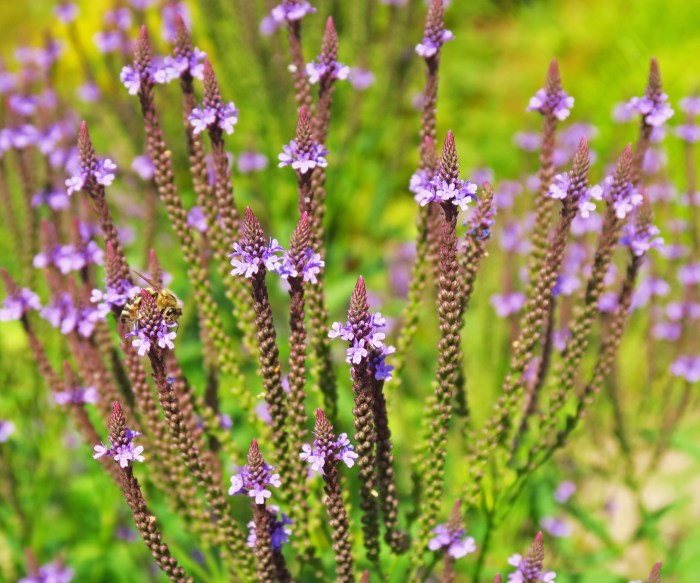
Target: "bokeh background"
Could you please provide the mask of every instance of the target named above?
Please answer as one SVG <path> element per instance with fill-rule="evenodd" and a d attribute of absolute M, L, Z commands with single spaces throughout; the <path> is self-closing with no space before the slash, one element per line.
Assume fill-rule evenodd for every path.
<path fill-rule="evenodd" d="M 540 116 L 524 111 L 530 96 L 543 85 L 550 58 L 558 59 L 565 89 L 577 99 L 571 121 L 590 123 L 598 129 L 591 144 L 598 157 L 591 177 L 598 181 L 627 142 L 635 139 L 637 126 L 613 123 L 611 113 L 616 104 L 643 92 L 651 56 L 657 57 L 672 105 L 695 89 L 700 79 L 700 12 L 696 3 L 679 0 L 498 1 L 452 0 L 445 21 L 457 38 L 443 50 L 438 112 L 438 137 L 453 129 L 466 178 L 489 168 L 495 183 L 522 178 L 537 168 L 536 154 L 520 151 L 513 142 L 515 132 L 537 130 Z M 605 393 L 567 448 L 535 475 L 495 535 L 483 575 L 506 570 L 506 557 L 523 550 L 545 516 L 561 518 L 569 525 L 567 536 L 547 537 L 547 563 L 563 582 L 619 582 L 643 578 L 655 560 L 664 560 L 665 581 L 695 582 L 700 568 L 700 435 L 697 412 L 688 411 L 673 435 L 672 447 L 652 474 L 634 476 L 629 467 L 643 466 L 653 448 L 665 403 L 660 392 L 649 391 L 649 369 L 657 355 L 647 353 L 644 319 L 634 317 L 622 349 L 617 378 L 630 450 L 625 452 L 616 436 L 621 422 Z M 317 0 L 319 12 L 305 21 L 306 56 L 316 55 L 326 15 L 333 14 L 340 35 L 340 61 L 373 71 L 376 83 L 362 92 L 344 86 L 336 90 L 329 144 L 327 289 L 331 318 L 341 319 L 358 273 L 364 275 L 373 294 L 374 307 L 396 319 L 404 302 L 395 272 L 411 265 L 400 257 L 415 233 L 416 206 L 406 186 L 418 162 L 418 98 L 425 68 L 411 50 L 421 37 L 425 6 L 421 0 L 394 7 L 371 1 Z M 33 365 L 19 324 L 0 327 L 0 419 L 12 419 L 18 428 L 2 451 L 6 472 L 0 484 L 0 581 L 15 581 L 23 572 L 23 547 L 30 547 L 42 563 L 61 555 L 77 572 L 76 581 L 134 583 L 164 579 L 153 571 L 148 553 L 129 526 L 130 518 L 123 500 L 48 394 Z M 261 0 L 193 0 L 188 3 L 194 42 L 209 54 L 219 76 L 224 98 L 233 100 L 242 113 L 230 146 L 234 156 L 251 148 L 269 157 L 269 169 L 250 175 L 233 171 L 239 208 L 249 204 L 281 241 L 287 240 L 296 216 L 296 189 L 290 173 L 277 170 L 273 160 L 293 134 L 296 118 L 283 34 L 262 37 L 256 28 L 269 6 Z M 48 33 L 64 43 L 55 88 L 89 124 L 97 149 L 126 169 L 144 146 L 136 106 L 118 81 L 122 57 L 100 55 L 93 40 L 105 13 L 121 3 L 102 0 L 80 1 L 76 26 L 83 55 L 78 54 L 48 0 L 3 1 L 0 13 L 0 56 L 10 70 L 17 46 L 40 44 Z M 488 299 L 503 286 L 504 261 L 493 241 L 494 253 L 485 261 L 466 321 L 465 361 L 475 419 L 484 420 L 497 392 L 507 361 L 511 322 L 497 318 Z M 406 488 L 410 453 L 424 394 L 432 381 L 436 316 L 427 312 L 399 394 L 390 394 L 393 428 Z M 128 251 L 135 265 L 144 265 L 145 250 L 142 239 L 144 194 L 120 181 L 113 190 L 122 223 L 133 231 Z M 185 316 L 179 349 L 189 377 L 201 386 L 202 370 L 194 320 Z M 174 143 L 179 137 L 179 100 L 175 87 L 159 91 L 159 106 Z M 682 143 L 672 137 L 667 140 L 668 174 L 681 192 L 684 187 Z M 175 550 L 187 547 L 187 537 L 155 491 L 146 493 L 163 516 Z M 172 289 L 188 304 L 188 283 L 178 254 L 163 254 L 162 261 L 173 276 Z M 106 97 L 97 103 L 83 103 L 73 96 L 89 67 Z M 1 263 L 11 271 L 18 267 L 6 229 L 0 232 Z M 169 47 L 161 37 L 158 9 L 148 9 L 145 20 L 160 51 Z M 577 493 L 564 505 L 554 502 L 555 487 L 564 479 L 577 483 Z M 163 215 L 154 245 L 165 253 L 173 239 Z M 340 367 L 342 400 L 349 420 L 350 388 Z M 56 363 L 62 359 L 58 339 L 45 329 Z M 513 213 L 525 213 L 530 205 L 527 192 L 520 197 Z M 484 527 L 477 514 L 469 528 L 478 541 Z M 181 139 L 173 154 L 187 176 Z M 183 197 L 194 205 L 194 195 L 183 178 Z M 247 415 L 225 401 L 239 424 Z M 449 479 L 459 480 L 464 469 L 449 467 Z M 116 92 L 124 109 L 112 108 Z M 197 561 L 187 562 L 197 578 Z"/>

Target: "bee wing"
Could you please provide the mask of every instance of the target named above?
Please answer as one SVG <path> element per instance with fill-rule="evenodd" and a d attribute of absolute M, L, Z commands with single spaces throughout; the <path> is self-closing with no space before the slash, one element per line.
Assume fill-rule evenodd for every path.
<path fill-rule="evenodd" d="M 145 281 L 150 285 L 157 291 L 161 291 L 162 290 L 162 286 L 153 281 L 139 272 L 132 268 L 129 269 L 134 272 L 134 273 Z"/>

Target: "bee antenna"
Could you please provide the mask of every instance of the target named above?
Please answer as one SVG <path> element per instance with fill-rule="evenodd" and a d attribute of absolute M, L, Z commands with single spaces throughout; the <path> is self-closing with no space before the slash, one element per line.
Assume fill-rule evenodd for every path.
<path fill-rule="evenodd" d="M 132 268 L 129 269 L 141 278 L 155 289 L 160 290 L 162 286 L 159 285 L 144 275 Z"/>

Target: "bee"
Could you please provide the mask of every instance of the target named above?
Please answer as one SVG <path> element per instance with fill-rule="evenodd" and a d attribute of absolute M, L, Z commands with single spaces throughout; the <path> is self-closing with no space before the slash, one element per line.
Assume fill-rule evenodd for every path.
<path fill-rule="evenodd" d="M 132 269 L 135 273 L 151 286 L 143 289 L 155 299 L 157 307 L 161 314 L 166 324 L 171 325 L 177 324 L 179 319 L 182 315 L 182 304 L 172 291 L 165 289 L 148 278 Z M 138 294 L 126 303 L 120 315 L 120 322 L 124 324 L 131 324 L 140 318 L 140 306 L 142 298 L 140 294 Z"/>

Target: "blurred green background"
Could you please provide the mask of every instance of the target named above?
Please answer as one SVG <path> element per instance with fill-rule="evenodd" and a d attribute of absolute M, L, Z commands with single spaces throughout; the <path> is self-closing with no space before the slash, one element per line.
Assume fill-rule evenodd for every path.
<path fill-rule="evenodd" d="M 466 178 L 474 168 L 491 167 L 497 183 L 536 170 L 536 158 L 519 152 L 512 142 L 514 132 L 538 129 L 539 115 L 524 112 L 530 96 L 543 85 L 550 58 L 558 59 L 565 89 L 577 99 L 571 120 L 594 124 L 600 132 L 592 144 L 600 159 L 592 174 L 596 180 L 636 132 L 636 127 L 612 124 L 612 106 L 644 91 L 650 56 L 657 56 L 672 105 L 699 84 L 700 12 L 697 2 L 645 0 L 623 2 L 454 0 L 446 12 L 446 24 L 457 36 L 443 51 L 438 113 L 438 137 L 453 129 Z M 363 93 L 337 87 L 329 143 L 327 284 L 331 319 L 341 319 L 358 273 L 364 274 L 371 290 L 377 290 L 383 314 L 399 317 L 403 301 L 391 296 L 386 268 L 400 245 L 414 236 L 416 207 L 406 187 L 417 164 L 419 114 L 412 104 L 422 87 L 424 67 L 411 51 L 422 35 L 423 2 L 392 8 L 378 3 L 318 0 L 319 13 L 304 20 L 306 57 L 316 56 L 326 15 L 334 14 L 340 38 L 340 60 L 349 65 L 366 67 L 376 74 L 376 84 Z M 565 511 L 575 530 L 570 538 L 547 541 L 547 566 L 560 572 L 559 582 L 619 582 L 643 578 L 655 560 L 665 560 L 666 581 L 695 582 L 700 565 L 699 448 L 696 413 L 688 418 L 675 437 L 676 452 L 642 486 L 629 483 L 612 430 L 610 406 L 603 398 L 594 416 L 552 466 L 539 472 L 497 535 L 484 573 L 508 572 L 506 558 L 514 552 L 522 552 L 537 527 L 537 517 L 558 512 L 551 495 L 561 478 L 575 479 L 580 489 Z M 115 532 L 131 522 L 120 494 L 89 456 L 89 450 L 70 429 L 63 412 L 51 404 L 31 361 L 19 326 L 5 325 L 0 330 L 0 418 L 12 418 L 19 428 L 2 454 L 15 472 L 0 488 L 20 493 L 16 504 L 6 494 L 0 503 L 0 580 L 15 581 L 22 572 L 22 546 L 30 546 L 42 563 L 61 555 L 78 572 L 77 581 L 133 583 L 156 580 L 144 545 L 115 538 Z M 191 3 L 193 41 L 209 53 L 227 99 L 233 99 L 242 113 L 234 137 L 227 142 L 235 154 L 250 148 L 264 152 L 272 161 L 265 173 L 235 177 L 237 206 L 251 205 L 275 237 L 286 242 L 296 220 L 296 190 L 290 173 L 276 170 L 274 162 L 282 144 L 291 140 L 296 120 L 283 33 L 262 39 L 255 28 L 268 7 L 262 0 L 205 0 Z M 466 366 L 476 419 L 485 419 L 507 362 L 508 323 L 495 320 L 487 299 L 500 288 L 503 266 L 497 253 L 483 268 L 466 322 Z M 408 369 L 405 393 L 389 396 L 403 486 L 408 489 L 409 461 L 417 420 L 433 374 L 435 316 L 423 315 L 424 330 Z M 3 2 L 0 12 L 0 55 L 9 67 L 17 44 L 40 44 L 46 32 L 66 41 L 66 28 L 54 19 L 52 1 Z M 128 123 L 100 104 L 75 103 L 78 113 L 89 121 L 96 148 L 126 168 L 142 146 L 142 136 L 124 131 Z M 102 14 L 120 2 L 81 1 L 77 27 L 91 67 L 105 92 L 119 91 L 137 121 L 136 104 L 116 81 L 121 64 L 98 56 L 91 38 L 101 25 Z M 641 361 L 643 322 L 634 319 L 622 352 L 620 374 L 627 401 L 637 404 L 647 370 Z M 56 75 L 59 93 L 69 97 L 82 80 L 81 65 L 67 43 Z M 176 87 L 159 91 L 159 105 L 172 141 L 179 139 L 179 104 Z M 177 346 L 193 381 L 201 381 L 201 360 L 193 331 L 183 328 L 189 343 Z M 189 539 L 167 512 L 158 492 L 146 492 L 164 519 L 175 550 Z M 172 287 L 187 303 L 188 287 L 179 258 L 164 255 L 165 268 L 175 274 Z M 680 143 L 670 138 L 670 174 L 683 189 Z M 645 434 L 645 420 L 631 419 L 640 457 L 645 455 L 654 434 Z M 165 217 L 156 244 L 165 251 L 171 240 Z M 1 234 L 3 264 L 13 271 L 6 232 Z M 161 48 L 157 10 L 149 10 L 147 19 Z M 339 368 L 343 404 L 351 402 L 344 369 Z M 129 248 L 137 266 L 144 256 L 138 240 Z M 58 339 L 47 333 L 57 363 L 62 357 Z M 458 462 L 449 468 L 451 480 L 459 480 L 465 473 Z M 478 543 L 483 527 L 477 515 L 470 528 Z M 651 420 L 664 404 L 659 399 L 648 405 Z M 183 195 L 191 205 L 195 197 L 183 186 Z M 184 161 L 181 142 L 175 160 Z M 197 578 L 195 561 L 187 562 Z M 278 322 L 285 318 L 280 304 Z"/>

